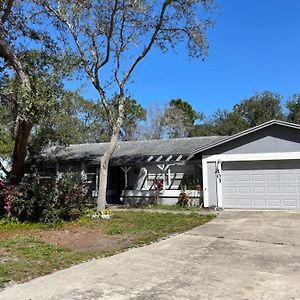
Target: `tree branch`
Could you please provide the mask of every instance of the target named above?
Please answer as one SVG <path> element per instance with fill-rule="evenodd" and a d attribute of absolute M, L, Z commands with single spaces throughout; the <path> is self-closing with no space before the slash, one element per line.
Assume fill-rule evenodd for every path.
<path fill-rule="evenodd" d="M 13 4 L 14 0 L 8 0 L 7 3 L 7 5 L 3 15 L 1 18 L 2 25 L 3 24 L 4 24 L 8 17 L 11 11 Z"/>
<path fill-rule="evenodd" d="M 106 99 L 106 95 L 104 89 L 100 86 L 99 76 L 98 72 L 99 68 L 94 62 L 94 73 L 92 70 L 89 65 L 88 59 L 87 58 L 81 45 L 78 37 L 73 26 L 55 9 L 48 5 L 45 5 L 46 9 L 51 13 L 66 26 L 70 33 L 74 41 L 78 51 L 82 60 L 87 73 L 90 78 L 92 82 L 92 83 L 100 95 L 101 101 L 103 105 L 107 115 L 109 124 L 112 128 L 113 124 L 113 119 L 108 103 Z"/>
<path fill-rule="evenodd" d="M 111 46 L 111 40 L 113 33 L 115 21 L 115 17 L 118 9 L 118 0 L 115 0 L 114 6 L 112 12 L 110 20 L 110 24 L 108 34 L 106 35 L 107 37 L 106 57 L 105 57 L 104 61 L 100 64 L 99 69 L 108 63 L 110 58 Z"/>
<path fill-rule="evenodd" d="M 143 51 L 140 55 L 133 63 L 129 69 L 127 73 L 124 77 L 122 81 L 123 85 L 125 84 L 137 65 L 148 53 L 153 45 L 161 28 L 163 24 L 165 13 L 168 7 L 169 6 L 170 6 L 173 1 L 174 0 L 165 0 L 163 6 L 162 4 L 162 9 L 161 9 L 159 18 L 154 31 L 147 46 L 145 47 Z"/>
<path fill-rule="evenodd" d="M 26 89 L 30 89 L 30 82 L 27 75 L 24 70 L 20 61 L 14 53 L 11 47 L 6 41 L 4 38 L 5 34 L 5 30 L 2 23 L 0 23 L 0 57 L 2 57 L 9 66 L 14 69 L 14 70 L 17 74 L 21 82 L 22 86 Z"/>

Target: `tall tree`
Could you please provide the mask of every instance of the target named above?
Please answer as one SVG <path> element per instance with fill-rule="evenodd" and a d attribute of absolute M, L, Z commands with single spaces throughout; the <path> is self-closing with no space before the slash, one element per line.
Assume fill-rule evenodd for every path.
<path fill-rule="evenodd" d="M 287 101 L 286 106 L 288 109 L 287 117 L 287 121 L 290 122 L 298 124 L 300 124 L 300 94 L 295 94 Z"/>
<path fill-rule="evenodd" d="M 51 105 L 53 97 L 49 93 L 55 91 L 56 87 L 54 87 L 57 81 L 53 83 L 49 80 L 49 64 L 43 65 L 43 60 L 40 55 L 38 60 L 32 65 L 32 58 L 37 54 L 29 51 L 35 48 L 44 53 L 53 53 L 56 48 L 49 35 L 39 28 L 40 21 L 37 14 L 33 11 L 31 3 L 27 1 L 9 0 L 0 2 L 0 47 L 1 95 L 5 97 L 8 104 L 14 107 L 14 147 L 12 155 L 12 169 L 10 175 L 10 183 L 15 184 L 22 180 L 24 163 L 26 158 L 28 141 L 33 127 L 39 118 L 47 111 L 47 107 Z M 36 69 L 37 63 L 41 68 Z M 27 50 L 24 45 L 28 46 Z M 54 90 L 50 90 L 53 86 Z"/>
<path fill-rule="evenodd" d="M 201 120 L 203 118 L 203 114 L 197 113 L 189 103 L 180 99 L 174 99 L 169 102 L 169 104 L 166 109 L 161 121 L 162 125 L 166 129 L 167 135 L 171 138 L 177 138 L 190 136 L 193 129 L 197 120 Z"/>
<path fill-rule="evenodd" d="M 162 123 L 162 119 L 163 119 L 167 109 L 167 106 L 163 106 L 156 102 L 152 102 L 149 106 L 146 111 L 146 117 L 145 121 L 140 123 L 137 130 L 138 138 L 147 140 L 164 138 L 166 136 L 165 129 Z"/>
<path fill-rule="evenodd" d="M 41 4 L 47 12 L 48 17 L 53 18 L 53 23 L 61 34 L 60 38 L 65 41 L 65 46 L 77 51 L 87 76 L 98 93 L 101 102 L 105 110 L 108 122 L 112 132 L 108 148 L 100 160 L 100 179 L 97 208 L 101 209 L 105 207 L 108 167 L 109 161 L 115 149 L 124 117 L 126 94 L 126 86 L 136 68 L 149 53 L 152 48 L 156 47 L 165 52 L 176 47 L 180 43 L 185 42 L 190 56 L 204 58 L 207 54 L 207 47 L 204 30 L 213 24 L 209 18 L 200 19 L 203 11 L 210 12 L 214 0 L 195 0 L 191 1 L 181 0 L 111 0 L 95 1 L 91 0 L 81 1 L 66 1 L 58 0 L 54 1 L 36 0 L 36 3 Z M 114 114 L 109 102 L 108 90 L 112 91 L 113 87 L 118 98 L 117 103 L 117 114 Z"/>
<path fill-rule="evenodd" d="M 280 119 L 280 120 L 284 119 L 284 115 L 282 111 L 281 102 L 282 97 L 278 94 L 273 93 L 268 91 L 267 91 L 257 94 L 245 100 L 234 106 L 234 112 L 239 113 L 246 123 L 248 127 L 253 127 L 273 119 Z"/>

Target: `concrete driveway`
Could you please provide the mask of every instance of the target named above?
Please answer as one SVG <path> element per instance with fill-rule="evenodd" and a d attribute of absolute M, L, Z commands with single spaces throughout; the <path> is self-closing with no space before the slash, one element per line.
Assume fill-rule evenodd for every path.
<path fill-rule="evenodd" d="M 272 211 L 225 211 L 211 222 L 190 231 L 142 248 L 136 248 L 112 257 L 96 260 L 45 276 L 24 284 L 15 286 L 0 293 L 0 299 L 10 300 L 59 299 L 202 299 L 300 299 L 300 212 Z"/>

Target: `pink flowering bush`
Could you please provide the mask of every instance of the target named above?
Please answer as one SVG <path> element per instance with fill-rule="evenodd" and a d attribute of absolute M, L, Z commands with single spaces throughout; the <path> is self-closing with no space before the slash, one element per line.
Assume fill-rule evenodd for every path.
<path fill-rule="evenodd" d="M 157 179 L 156 181 L 155 179 L 153 185 L 155 190 L 162 191 L 164 188 L 164 183 L 163 179 Z"/>
<path fill-rule="evenodd" d="M 86 187 L 77 174 L 67 173 L 62 176 L 59 180 L 52 178 L 45 180 L 40 179 L 39 176 L 35 175 L 25 176 L 23 180 L 18 186 L 13 187 L 5 187 L 2 191 L 2 215 L 15 217 L 21 221 L 42 222 L 50 223 L 55 222 L 73 220 L 80 216 L 85 205 L 85 201 Z"/>

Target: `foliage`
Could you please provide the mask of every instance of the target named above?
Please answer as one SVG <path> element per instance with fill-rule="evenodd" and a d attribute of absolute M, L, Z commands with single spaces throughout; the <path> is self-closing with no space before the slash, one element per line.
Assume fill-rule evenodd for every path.
<path fill-rule="evenodd" d="M 189 204 L 190 199 L 188 194 L 184 191 L 181 191 L 181 194 L 180 192 L 177 204 L 178 205 L 181 207 L 187 207 Z"/>
<path fill-rule="evenodd" d="M 34 174 L 26 176 L 18 186 L 10 187 L 9 194 L 5 198 L 4 208 L 6 215 L 16 218 L 21 221 L 53 223 L 54 222 L 72 220 L 77 218 L 81 215 L 84 204 L 85 186 L 75 173 L 66 173 L 60 178 L 56 182 L 54 178 L 49 178 L 45 180 Z M 9 208 L 7 207 L 9 203 Z"/>
<path fill-rule="evenodd" d="M 149 206 L 144 206 L 142 207 L 143 209 L 158 210 L 175 211 L 176 213 L 179 212 L 179 213 L 184 211 L 185 212 L 187 211 L 197 213 L 201 211 L 199 206 L 192 206 L 182 207 L 178 205 L 175 205 L 159 204 L 155 206 L 147 205 Z"/>
<path fill-rule="evenodd" d="M 168 137 L 172 138 L 176 138 L 185 137 L 189 136 L 191 131 L 195 125 L 195 122 L 203 117 L 201 114 L 196 112 L 189 103 L 180 99 L 171 100 L 162 117 L 161 122 L 167 133 Z"/>
<path fill-rule="evenodd" d="M 162 179 L 158 179 L 153 181 L 153 185 L 154 189 L 158 191 L 162 191 L 164 188 L 164 180 Z"/>
<path fill-rule="evenodd" d="M 126 97 L 124 107 L 124 117 L 121 130 L 121 137 L 126 141 L 133 140 L 137 138 L 137 134 L 138 122 L 143 121 L 145 121 L 146 117 L 146 110 L 139 104 L 138 104 L 136 100 L 128 97 Z"/>
<path fill-rule="evenodd" d="M 190 57 L 199 58 L 205 58 L 208 50 L 205 34 L 207 29 L 211 27 L 213 23 L 210 17 L 214 7 L 214 0 L 204 1 L 200 0 L 190 1 L 154 1 L 150 0 L 136 1 L 127 0 L 81 1 L 44 1 L 36 0 L 37 7 L 43 12 L 55 31 L 59 42 L 63 44 L 65 49 L 76 52 L 80 60 L 86 78 L 88 78 L 98 94 L 101 105 L 105 113 L 108 125 L 111 130 L 110 142 L 101 160 L 99 192 L 97 202 L 97 210 L 105 208 L 106 194 L 106 186 L 109 161 L 115 150 L 126 111 L 126 96 L 128 96 L 127 86 L 136 68 L 152 49 L 156 48 L 164 52 L 184 44 Z M 110 105 L 110 94 L 116 95 L 116 109 Z"/>
<path fill-rule="evenodd" d="M 287 121 L 290 122 L 298 124 L 300 124 L 300 94 L 295 94 L 287 101 L 286 106 L 288 108 Z"/>
<path fill-rule="evenodd" d="M 163 191 L 164 187 L 164 180 L 162 179 L 157 179 L 153 181 L 153 186 L 155 190 L 155 203 L 153 204 L 157 205 L 159 202 L 159 197 L 161 192 Z"/>
<path fill-rule="evenodd" d="M 281 95 L 277 94 L 267 91 L 264 92 L 256 95 L 249 98 L 234 106 L 234 111 L 238 113 L 246 123 L 248 127 L 253 127 L 261 124 L 270 120 L 274 119 L 283 120 L 283 114 L 281 106 Z"/>
<path fill-rule="evenodd" d="M 201 125 L 196 125 L 192 132 L 191 136 L 212 135 L 232 135 L 244 130 L 274 119 L 282 120 L 286 120 L 281 104 L 281 95 L 273 93 L 269 91 L 265 91 L 242 101 L 234 106 L 232 110 L 220 109 Z M 289 108 L 296 110 L 296 106 L 291 102 Z M 292 120 L 292 113 L 290 116 L 290 120 Z"/>

